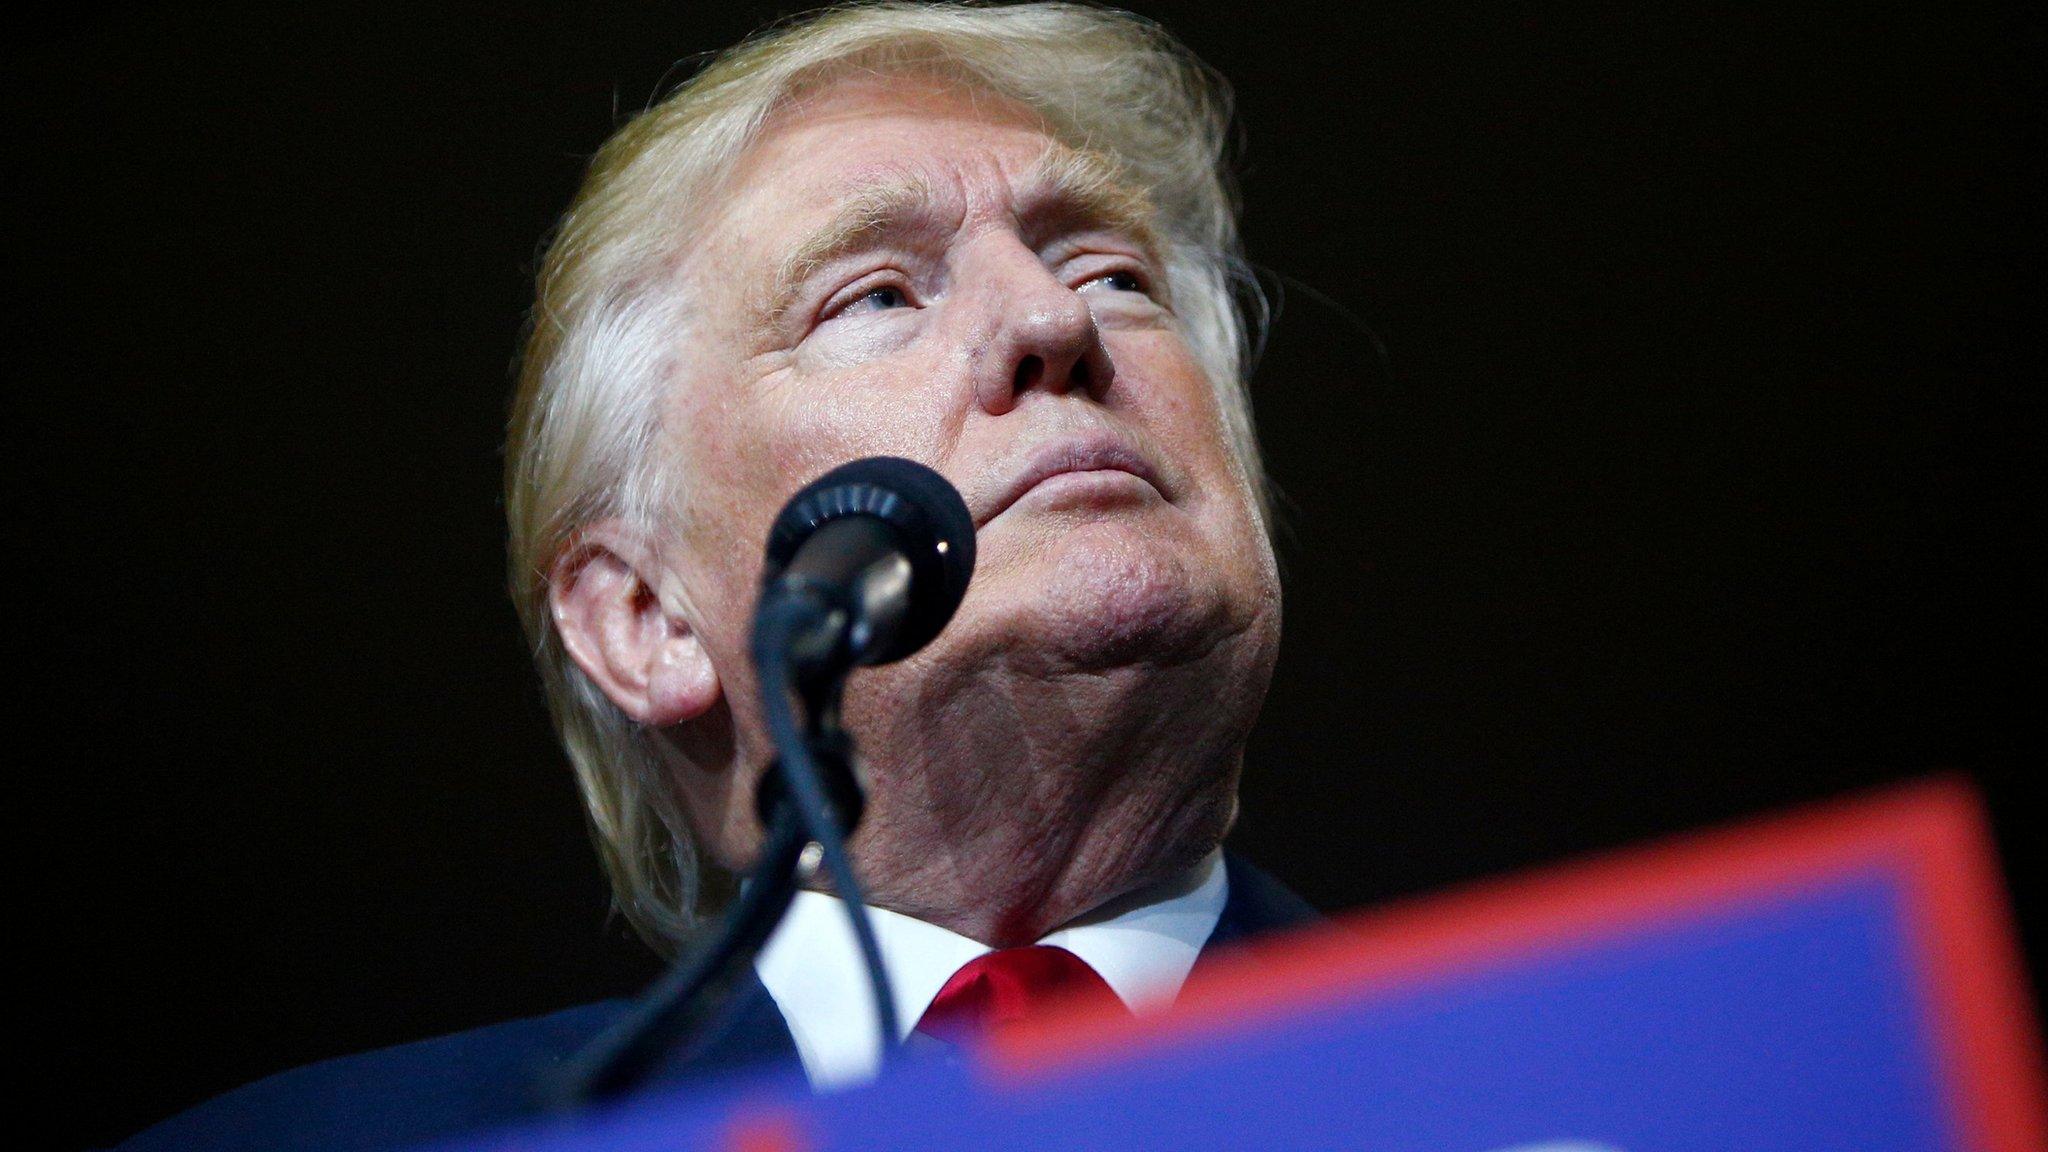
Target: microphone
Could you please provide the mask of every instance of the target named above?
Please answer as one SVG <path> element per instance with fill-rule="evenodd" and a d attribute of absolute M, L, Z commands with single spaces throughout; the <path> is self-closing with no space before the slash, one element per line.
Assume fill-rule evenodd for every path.
<path fill-rule="evenodd" d="M 908 656 L 937 636 L 961 603 L 974 569 L 976 536 L 971 516 L 958 490 L 932 469 L 899 457 L 870 457 L 835 468 L 804 487 L 784 506 L 769 532 L 759 617 L 768 615 L 772 605 L 792 613 L 786 649 L 801 681 L 841 676 L 855 666 L 883 664 Z"/>
<path fill-rule="evenodd" d="M 824 871 L 841 898 L 858 944 L 872 994 L 880 1061 L 886 1064 L 898 1034 L 894 994 L 846 847 L 863 796 L 848 734 L 840 727 L 840 693 L 855 665 L 885 663 L 909 655 L 940 634 L 964 596 L 974 565 L 975 537 L 973 521 L 959 493 L 933 470 L 904 459 L 878 456 L 836 467 L 798 492 L 779 514 L 769 534 L 762 596 L 757 604 L 751 646 L 760 683 L 763 719 L 778 754 L 773 769 L 764 779 L 756 800 L 770 815 L 770 841 L 781 853 L 805 837 L 816 844 Z M 804 701 L 801 716 L 791 694 Z"/>

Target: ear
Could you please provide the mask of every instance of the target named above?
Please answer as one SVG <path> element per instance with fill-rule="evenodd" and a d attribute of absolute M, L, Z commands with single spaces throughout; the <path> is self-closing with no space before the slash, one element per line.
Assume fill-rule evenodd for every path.
<path fill-rule="evenodd" d="M 698 718 L 716 703 L 721 692 L 719 678 L 698 634 L 684 617 L 667 611 L 656 591 L 661 585 L 660 560 L 641 538 L 614 520 L 590 526 L 556 561 L 549 580 L 550 611 L 570 657 L 625 714 L 650 727 L 668 727 Z"/>

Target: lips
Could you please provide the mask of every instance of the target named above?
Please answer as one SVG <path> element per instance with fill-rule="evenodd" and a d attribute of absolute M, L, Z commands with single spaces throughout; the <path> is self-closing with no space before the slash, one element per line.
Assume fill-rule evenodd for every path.
<path fill-rule="evenodd" d="M 1094 471 L 1119 471 L 1133 474 L 1158 489 L 1159 482 L 1155 471 L 1141 454 L 1114 437 L 1100 436 L 1059 442 L 1044 446 L 1031 455 L 1025 468 L 1001 487 L 982 515 L 976 518 L 977 529 L 996 518 L 1042 482 L 1063 474 Z"/>

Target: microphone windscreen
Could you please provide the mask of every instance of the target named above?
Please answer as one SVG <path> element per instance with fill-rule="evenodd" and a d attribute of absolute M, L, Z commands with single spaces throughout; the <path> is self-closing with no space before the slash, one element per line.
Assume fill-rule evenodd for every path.
<path fill-rule="evenodd" d="M 870 655 L 865 662 L 876 665 L 907 656 L 939 635 L 964 597 L 974 569 L 976 536 L 972 517 L 961 495 L 943 476 L 921 464 L 897 457 L 868 457 L 834 468 L 801 489 L 785 506 L 769 532 L 764 580 L 772 585 L 802 545 L 820 526 L 845 516 L 871 516 L 887 524 L 911 567 L 911 587 L 907 612 L 888 647 Z"/>

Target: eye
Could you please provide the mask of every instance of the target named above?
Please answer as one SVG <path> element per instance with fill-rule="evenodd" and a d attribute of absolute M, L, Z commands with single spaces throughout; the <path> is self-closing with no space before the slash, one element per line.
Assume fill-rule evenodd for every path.
<path fill-rule="evenodd" d="M 865 290 L 831 312 L 830 316 L 856 315 L 911 306 L 909 298 L 904 288 L 893 285 L 879 285 Z"/>
<path fill-rule="evenodd" d="M 1127 270 L 1119 270 L 1100 275 L 1087 283 L 1092 284 L 1100 284 L 1117 291 L 1142 293 L 1147 290 L 1145 283 L 1137 273 Z"/>

